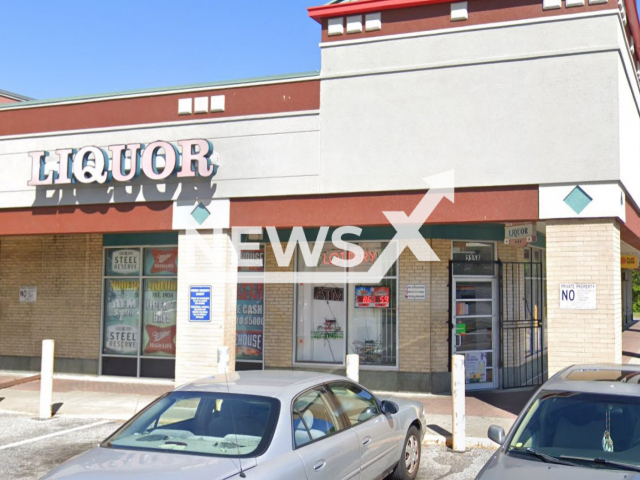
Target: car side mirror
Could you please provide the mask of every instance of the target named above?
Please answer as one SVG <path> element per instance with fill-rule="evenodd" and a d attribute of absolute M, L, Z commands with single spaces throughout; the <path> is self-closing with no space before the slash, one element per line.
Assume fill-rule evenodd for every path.
<path fill-rule="evenodd" d="M 488 438 L 492 441 L 498 444 L 502 445 L 505 439 L 505 432 L 502 426 L 495 425 L 491 425 L 488 430 Z"/>
<path fill-rule="evenodd" d="M 399 412 L 399 406 L 394 402 L 386 400 L 381 401 L 381 409 L 382 413 L 386 415 L 390 415 L 395 414 Z"/>

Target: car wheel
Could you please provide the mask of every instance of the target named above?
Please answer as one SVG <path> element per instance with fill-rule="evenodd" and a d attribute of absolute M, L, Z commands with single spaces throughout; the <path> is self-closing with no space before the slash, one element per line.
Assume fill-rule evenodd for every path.
<path fill-rule="evenodd" d="M 390 479 L 397 480 L 414 480 L 416 477 L 420 466 L 421 452 L 420 435 L 418 429 L 413 425 L 408 431 L 404 444 L 400 460 L 393 473 Z"/>

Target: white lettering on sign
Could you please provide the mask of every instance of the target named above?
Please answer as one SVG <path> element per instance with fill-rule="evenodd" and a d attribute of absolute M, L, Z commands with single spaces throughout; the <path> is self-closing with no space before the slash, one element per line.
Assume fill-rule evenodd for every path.
<path fill-rule="evenodd" d="M 93 183 L 103 184 L 110 181 L 125 182 L 135 179 L 142 173 L 148 178 L 155 181 L 162 181 L 175 174 L 178 178 L 209 177 L 217 174 L 217 162 L 212 145 L 207 139 L 179 140 L 176 145 L 165 141 L 157 141 L 145 146 L 140 144 L 112 145 L 105 149 L 95 146 L 86 146 L 77 151 L 73 149 L 59 149 L 54 152 L 42 151 L 28 152 L 32 162 L 32 177 L 28 186 L 61 185 L 76 183 L 88 184 Z"/>
<path fill-rule="evenodd" d="M 560 284 L 560 309 L 589 310 L 597 309 L 596 294 L 596 284 Z"/>
<path fill-rule="evenodd" d="M 524 225 L 520 225 L 512 226 L 505 227 L 505 239 L 513 239 L 527 237 L 533 237 L 536 233 L 533 224 L 528 224 Z"/>

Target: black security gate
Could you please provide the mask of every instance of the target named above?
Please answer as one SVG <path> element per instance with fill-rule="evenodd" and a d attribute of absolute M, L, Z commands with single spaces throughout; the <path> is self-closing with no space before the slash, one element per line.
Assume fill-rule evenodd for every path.
<path fill-rule="evenodd" d="M 501 387 L 506 389 L 520 387 L 541 385 L 547 377 L 546 354 L 544 339 L 545 287 L 542 262 L 498 262 L 499 275 L 499 307 L 500 355 Z"/>

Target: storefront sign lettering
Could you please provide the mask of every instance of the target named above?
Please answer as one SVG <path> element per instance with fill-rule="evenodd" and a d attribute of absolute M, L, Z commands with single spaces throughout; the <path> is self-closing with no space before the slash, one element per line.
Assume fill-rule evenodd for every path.
<path fill-rule="evenodd" d="M 338 252 L 322 252 L 322 265 L 328 266 L 331 265 L 335 265 L 335 263 L 331 261 L 335 259 L 346 260 L 353 260 L 356 256 L 354 252 L 350 251 L 342 251 Z M 362 263 L 374 263 L 377 258 L 378 258 L 379 250 L 371 251 L 364 250 L 364 257 Z"/>
<path fill-rule="evenodd" d="M 528 224 L 524 225 L 509 226 L 505 227 L 505 239 L 519 238 L 523 238 L 532 236 L 536 234 L 533 224 Z"/>
<path fill-rule="evenodd" d="M 141 173 L 151 180 L 162 181 L 175 174 L 179 178 L 210 177 L 216 174 L 217 167 L 213 154 L 213 146 L 208 140 L 197 139 L 193 140 L 180 140 L 175 144 L 164 141 L 155 141 L 146 146 L 142 144 L 110 145 L 105 149 L 95 146 L 87 146 L 77 150 L 69 148 L 52 151 L 36 151 L 28 152 L 32 162 L 32 177 L 27 185 L 34 186 L 68 185 L 76 183 L 87 184 L 95 183 L 102 184 L 112 181 L 121 182 L 128 182 L 137 178 Z"/>
<path fill-rule="evenodd" d="M 314 300 L 339 301 L 344 301 L 344 288 L 328 287 L 314 287 Z"/>

